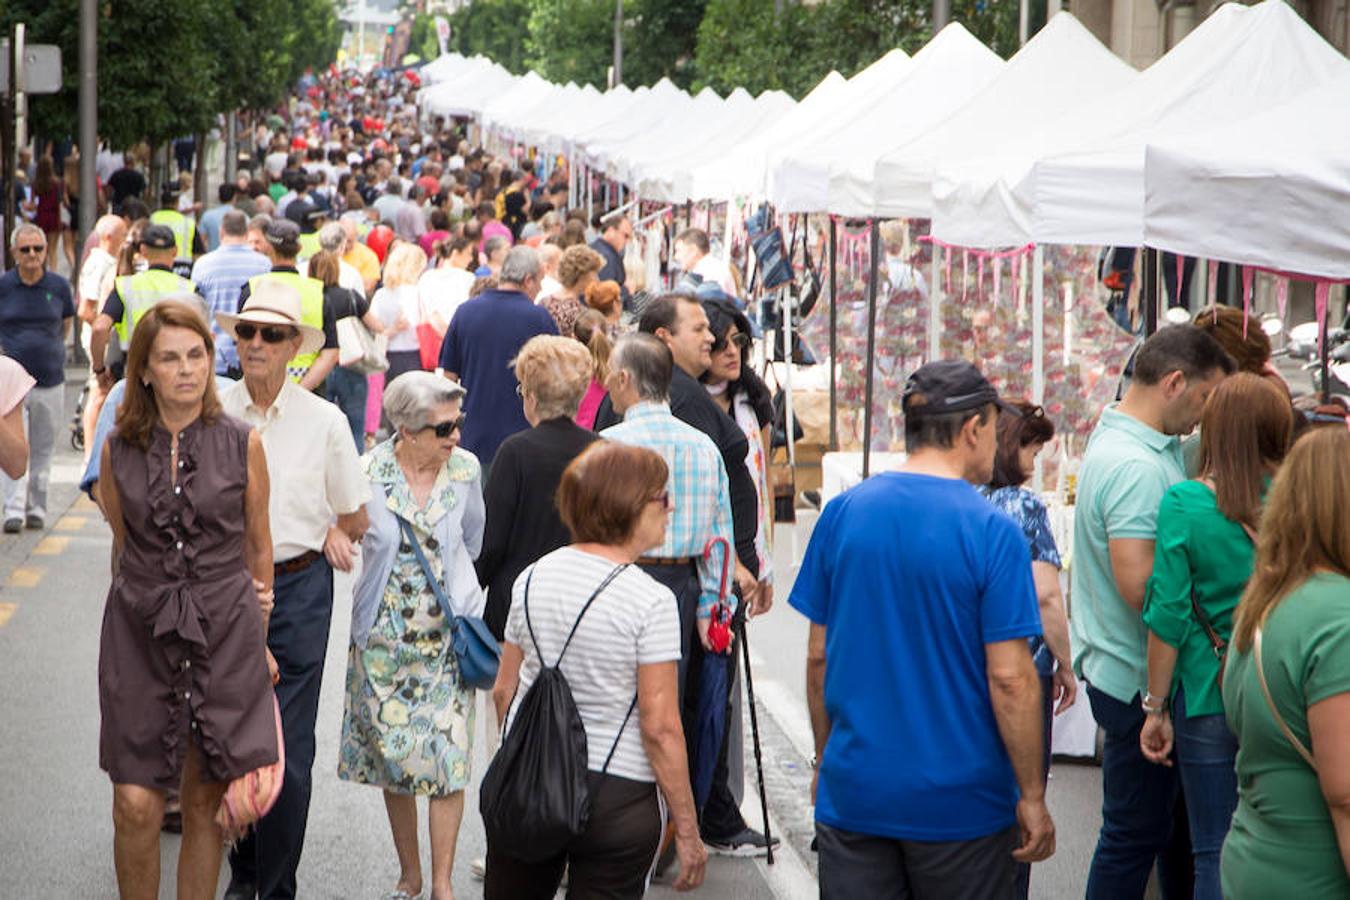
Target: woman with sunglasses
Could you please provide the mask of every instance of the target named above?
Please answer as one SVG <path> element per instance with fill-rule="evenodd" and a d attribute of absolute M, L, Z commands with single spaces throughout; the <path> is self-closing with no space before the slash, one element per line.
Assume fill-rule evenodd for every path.
<path fill-rule="evenodd" d="M 441 586 L 453 615 L 483 616 L 484 600 L 473 565 L 482 545 L 485 518 L 478 459 L 458 446 L 464 419 L 460 407 L 465 391 L 460 385 L 431 373 L 411 370 L 386 387 L 383 404 L 395 434 L 361 459 L 373 494 L 367 506 L 371 526 L 363 539 L 364 566 L 354 591 L 352 627 L 338 773 L 341 779 L 382 787 L 400 871 L 396 886 L 386 897 L 405 900 L 422 896 L 424 883 L 418 839 L 417 796 L 427 796 L 432 867 L 428 897 L 450 898 L 455 849 L 470 772 L 474 719 L 474 690 L 461 682 L 446 615 L 424 570 L 428 567 Z M 420 547 L 414 548 L 405 536 L 409 527 Z"/>
<path fill-rule="evenodd" d="M 749 446 L 746 463 L 755 483 L 758 503 L 758 526 L 756 536 L 762 598 L 772 598 L 772 496 L 769 483 L 770 433 L 773 417 L 773 402 L 769 389 L 748 364 L 748 354 L 752 344 L 750 325 L 747 318 L 729 300 L 711 298 L 702 300 L 714 340 L 711 352 L 711 364 L 701 380 L 718 406 L 732 418 L 746 435 Z"/>

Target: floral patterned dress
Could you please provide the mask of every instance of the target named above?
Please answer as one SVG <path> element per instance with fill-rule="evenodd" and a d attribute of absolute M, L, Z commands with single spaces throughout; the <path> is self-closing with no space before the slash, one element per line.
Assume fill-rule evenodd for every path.
<path fill-rule="evenodd" d="M 473 689 L 462 684 L 442 611 L 410 545 L 401 542 L 383 599 L 365 648 L 350 647 L 338 772 L 343 780 L 378 786 L 395 793 L 444 797 L 464 789 L 469 782 L 475 707 Z M 418 508 L 394 455 L 392 441 L 377 446 L 363 459 L 370 480 L 384 485 L 389 509 L 410 522 L 434 574 L 444 583 L 440 548 L 434 534 L 436 523 L 453 511 L 460 495 L 450 487 L 453 481 L 479 478 L 477 466 L 456 451 L 438 476 L 426 508 Z"/>

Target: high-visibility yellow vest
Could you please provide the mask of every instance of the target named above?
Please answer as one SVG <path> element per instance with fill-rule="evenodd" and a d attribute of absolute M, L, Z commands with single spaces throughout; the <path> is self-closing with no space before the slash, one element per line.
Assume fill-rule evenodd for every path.
<path fill-rule="evenodd" d="M 303 323 L 323 331 L 323 282 L 292 272 L 274 271 L 249 279 L 250 294 L 256 293 L 264 283 L 272 283 L 285 285 L 297 291 L 301 299 L 301 319 Z M 299 382 L 318 357 L 318 351 L 298 354 L 287 363 L 288 374 L 293 381 Z"/>
<path fill-rule="evenodd" d="M 312 232 L 308 233 L 302 233 L 299 238 L 299 243 L 300 249 L 297 260 L 307 260 L 320 252 L 322 248 L 320 244 L 317 232 Z"/>
<path fill-rule="evenodd" d="M 165 269 L 152 268 L 143 272 L 126 276 L 120 276 L 115 279 L 115 288 L 123 304 L 123 317 L 114 325 L 123 349 L 129 349 L 131 337 L 137 323 L 151 307 L 160 301 L 170 297 L 197 294 L 193 282 Z"/>
<path fill-rule="evenodd" d="M 193 259 L 193 247 L 195 235 L 195 222 L 189 217 L 175 210 L 161 209 L 151 214 L 150 219 L 151 223 L 167 226 L 174 233 L 176 258 L 188 260 Z"/>

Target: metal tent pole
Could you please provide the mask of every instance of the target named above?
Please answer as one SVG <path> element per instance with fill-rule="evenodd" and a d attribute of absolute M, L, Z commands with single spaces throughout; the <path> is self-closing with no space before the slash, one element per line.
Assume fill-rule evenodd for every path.
<path fill-rule="evenodd" d="M 837 331 L 838 319 L 836 266 L 837 262 L 837 223 L 831 215 L 829 229 L 829 277 L 830 311 L 829 337 L 830 345 L 829 428 L 829 442 L 831 451 L 839 451 L 838 433 L 838 406 L 837 391 L 838 369 L 838 352 Z"/>
<path fill-rule="evenodd" d="M 880 248 L 878 223 L 873 219 L 871 226 L 869 252 L 869 273 L 867 307 L 867 335 L 865 365 L 864 420 L 862 475 L 864 481 L 870 474 L 870 456 L 872 440 L 872 414 L 874 386 L 875 329 L 877 290 Z"/>

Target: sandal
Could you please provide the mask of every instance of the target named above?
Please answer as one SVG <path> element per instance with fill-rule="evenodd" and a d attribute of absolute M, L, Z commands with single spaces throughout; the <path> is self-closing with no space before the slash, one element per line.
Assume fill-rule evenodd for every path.
<path fill-rule="evenodd" d="M 421 900 L 421 893 L 414 895 L 400 889 L 394 890 L 383 895 L 382 900 Z"/>

